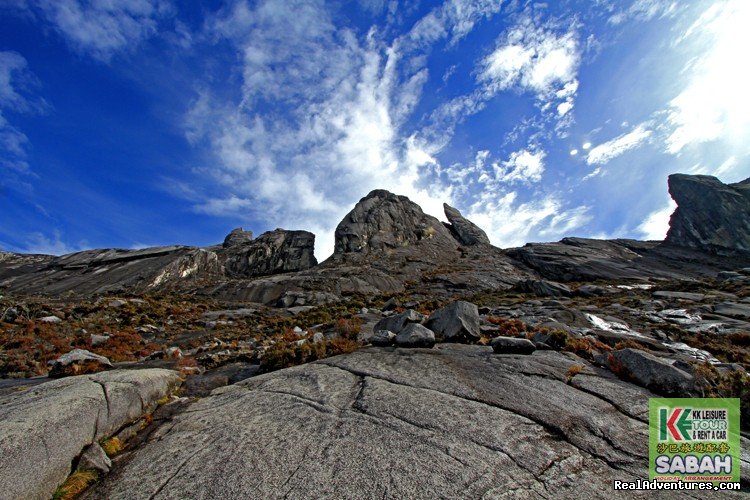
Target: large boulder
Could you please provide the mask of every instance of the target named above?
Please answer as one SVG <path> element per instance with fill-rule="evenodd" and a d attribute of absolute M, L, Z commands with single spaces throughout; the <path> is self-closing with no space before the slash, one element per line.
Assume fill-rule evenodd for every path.
<path fill-rule="evenodd" d="M 463 301 L 456 301 L 432 313 L 424 326 L 435 332 L 436 340 L 444 342 L 468 342 L 480 339 L 480 322 L 477 305 Z"/>
<path fill-rule="evenodd" d="M 26 391 L 4 396 L 0 400 L 0 497 L 11 499 L 48 499 L 71 472 L 74 460 L 100 440 L 110 436 L 126 425 L 137 420 L 156 406 L 158 400 L 171 393 L 180 381 L 179 373 L 161 369 L 143 369 L 139 370 L 118 370 L 51 381 L 34 387 Z"/>
<path fill-rule="evenodd" d="M 461 243 L 465 245 L 490 244 L 490 240 L 484 231 L 476 225 L 467 219 L 463 217 L 459 210 L 444 202 L 444 212 L 450 224 L 448 227 L 454 235 Z"/>
<path fill-rule="evenodd" d="M 375 332 L 382 330 L 386 330 L 398 334 L 408 323 L 420 323 L 425 320 L 425 316 L 414 310 L 410 309 L 401 313 L 384 318 L 377 322 L 373 328 Z"/>
<path fill-rule="evenodd" d="M 408 246 L 424 240 L 432 240 L 444 243 L 450 247 L 456 246 L 449 230 L 434 217 L 425 214 L 419 206 L 404 196 L 399 196 L 384 190 L 374 190 L 358 202 L 352 211 L 347 214 L 337 227 L 335 233 L 335 254 L 358 252 L 365 253 Z"/>
<path fill-rule="evenodd" d="M 110 369 L 114 366 L 106 357 L 81 349 L 74 349 L 54 360 L 49 362 L 50 367 L 48 375 L 51 378 L 57 378 L 94 373 Z"/>
<path fill-rule="evenodd" d="M 750 252 L 750 178 L 735 184 L 724 184 L 715 177 L 702 175 L 672 174 L 668 180 L 670 194 L 678 206 L 670 220 L 670 227 L 666 239 L 669 244 L 706 250 L 717 253 L 723 253 L 735 251 Z"/>
<path fill-rule="evenodd" d="M 430 348 L 434 346 L 435 342 L 435 337 L 434 332 L 417 323 L 410 323 L 396 335 L 395 340 L 396 345 L 402 347 L 409 347 L 413 348 L 417 347 L 426 348 Z"/>
<path fill-rule="evenodd" d="M 674 366 L 668 361 L 641 350 L 628 348 L 615 351 L 611 354 L 610 367 L 615 373 L 655 392 L 666 396 L 683 397 L 690 397 L 693 393 L 695 386 L 693 376 Z"/>
<path fill-rule="evenodd" d="M 287 272 L 306 270 L 316 265 L 317 261 L 314 255 L 314 248 L 315 234 L 305 231 L 291 231 L 279 229 L 262 234 L 254 240 L 238 244 L 225 248 L 226 259 L 224 267 L 228 275 L 234 277 L 248 277 L 269 275 Z"/>

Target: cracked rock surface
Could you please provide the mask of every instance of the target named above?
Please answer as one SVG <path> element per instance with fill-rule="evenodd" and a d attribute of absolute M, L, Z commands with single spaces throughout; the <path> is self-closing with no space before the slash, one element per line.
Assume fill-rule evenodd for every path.
<path fill-rule="evenodd" d="M 161 369 L 119 370 L 55 380 L 17 394 L 0 397 L 0 498 L 49 499 L 57 487 L 71 472 L 72 463 L 87 446 L 113 434 L 125 425 L 138 419 L 179 383 L 179 373 Z"/>
<path fill-rule="evenodd" d="M 442 344 L 434 349 L 372 348 L 252 378 L 218 390 L 188 407 L 168 424 L 158 429 L 143 447 L 121 460 L 107 477 L 86 493 L 85 498 L 492 498 L 618 498 L 611 481 L 643 479 L 647 470 L 647 403 L 652 394 L 589 365 L 568 382 L 567 370 L 582 360 L 552 351 L 536 352 L 529 356 L 495 355 L 490 347 Z M 618 497 L 638 498 L 638 493 L 628 492 Z M 643 491 L 643 499 L 654 495 Z"/>

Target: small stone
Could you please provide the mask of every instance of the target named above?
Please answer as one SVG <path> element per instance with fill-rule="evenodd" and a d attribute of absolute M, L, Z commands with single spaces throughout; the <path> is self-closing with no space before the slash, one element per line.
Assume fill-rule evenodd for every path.
<path fill-rule="evenodd" d="M 182 352 L 180 348 L 178 347 L 170 347 L 168 348 L 167 348 L 164 354 L 167 359 L 180 359 L 182 356 Z"/>
<path fill-rule="evenodd" d="M 399 307 L 399 302 L 395 299 L 397 298 L 393 297 L 391 298 L 385 302 L 382 308 L 383 311 L 389 311 Z"/>
<path fill-rule="evenodd" d="M 18 310 L 14 307 L 8 307 L 0 318 L 0 321 L 3 321 L 8 323 L 12 323 L 17 319 L 18 315 Z"/>
<path fill-rule="evenodd" d="M 105 344 L 110 338 L 110 336 L 108 335 L 102 335 L 92 334 L 90 337 L 91 345 L 94 347 Z"/>
<path fill-rule="evenodd" d="M 57 316 L 51 315 L 52 316 L 48 316 L 40 318 L 39 321 L 44 323 L 53 324 L 57 324 L 62 322 L 62 319 Z"/>
<path fill-rule="evenodd" d="M 94 470 L 103 473 L 108 473 L 112 465 L 111 461 L 99 444 L 95 442 L 84 450 L 80 457 L 78 464 L 78 470 Z"/>
<path fill-rule="evenodd" d="M 75 349 L 54 360 L 49 362 L 50 368 L 48 375 L 51 378 L 57 378 L 98 372 L 109 369 L 113 367 L 111 363 L 106 357 L 98 355 L 82 349 Z"/>
<path fill-rule="evenodd" d="M 532 354 L 536 349 L 534 343 L 529 340 L 524 338 L 504 337 L 497 337 L 491 341 L 491 345 L 495 353 L 500 354 L 520 354 L 525 355 Z"/>
<path fill-rule="evenodd" d="M 312 340 L 313 343 L 318 343 L 324 341 L 325 339 L 325 337 L 323 333 L 321 332 L 317 332 L 313 335 Z"/>

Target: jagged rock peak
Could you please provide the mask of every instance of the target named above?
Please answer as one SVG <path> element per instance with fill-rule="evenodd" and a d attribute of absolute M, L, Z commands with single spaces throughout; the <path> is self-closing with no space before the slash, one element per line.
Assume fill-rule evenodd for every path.
<path fill-rule="evenodd" d="M 409 246 L 419 241 L 430 240 L 451 244 L 453 239 L 449 231 L 435 218 L 424 213 L 420 207 L 406 197 L 397 195 L 385 190 L 379 189 L 371 192 L 359 201 L 337 226 L 335 233 L 335 253 L 366 252 Z"/>
<path fill-rule="evenodd" d="M 678 206 L 671 218 L 669 231 L 665 240 L 670 244 L 710 251 L 716 253 L 739 252 L 750 252 L 750 178 L 736 184 L 725 184 L 715 177 L 702 175 L 672 174 L 668 180 L 670 194 Z"/>
<path fill-rule="evenodd" d="M 238 277 L 247 277 L 267 275 L 286 272 L 306 270 L 316 265 L 317 261 L 314 255 L 315 234 L 307 231 L 293 231 L 281 229 L 276 229 L 262 234 L 257 238 L 246 244 L 226 248 L 227 255 L 224 266 L 228 275 Z"/>
<path fill-rule="evenodd" d="M 450 223 L 449 228 L 459 242 L 465 245 L 490 244 L 490 241 L 487 235 L 483 230 L 463 216 L 459 210 L 445 203 L 443 205 L 446 217 Z"/>
<path fill-rule="evenodd" d="M 223 247 L 226 248 L 250 242 L 253 240 L 253 235 L 252 231 L 245 231 L 242 227 L 238 227 L 230 232 L 225 238 L 223 243 Z"/>

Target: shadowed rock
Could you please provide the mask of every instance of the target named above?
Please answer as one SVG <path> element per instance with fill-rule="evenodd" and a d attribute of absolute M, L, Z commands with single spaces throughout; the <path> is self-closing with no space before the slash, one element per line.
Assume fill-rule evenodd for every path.
<path fill-rule="evenodd" d="M 718 253 L 724 253 L 733 251 L 750 252 L 750 178 L 735 184 L 724 184 L 713 176 L 674 174 L 669 176 L 669 193 L 678 205 L 670 220 L 670 228 L 665 240 L 670 244 L 706 250 Z"/>
<path fill-rule="evenodd" d="M 459 210 L 445 203 L 443 203 L 444 212 L 450 224 L 448 227 L 458 240 L 465 245 L 490 244 L 490 241 L 486 234 L 483 230 L 467 219 L 463 217 Z"/>
<path fill-rule="evenodd" d="M 449 231 L 435 218 L 425 214 L 419 206 L 404 196 L 399 196 L 384 190 L 374 190 L 359 201 L 351 212 L 340 222 L 335 231 L 335 254 L 359 252 L 365 253 L 408 246 L 423 240 L 432 240 L 445 243 L 447 248 L 454 247 L 453 239 Z"/>
<path fill-rule="evenodd" d="M 254 240 L 241 242 L 226 248 L 226 254 L 224 266 L 228 275 L 236 277 L 247 277 L 269 275 L 281 273 L 306 270 L 316 265 L 317 261 L 314 255 L 314 248 L 315 234 L 305 231 L 291 231 L 280 229 L 264 233 Z"/>

